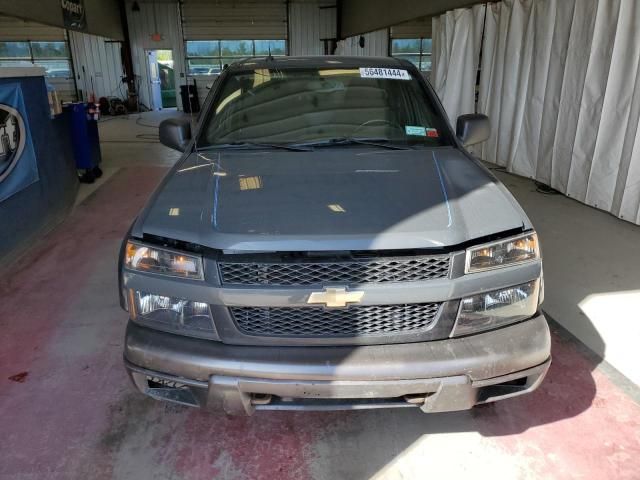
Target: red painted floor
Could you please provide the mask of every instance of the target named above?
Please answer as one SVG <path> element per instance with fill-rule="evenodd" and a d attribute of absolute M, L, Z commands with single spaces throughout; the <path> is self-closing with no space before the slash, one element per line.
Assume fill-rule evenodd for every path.
<path fill-rule="evenodd" d="M 620 390 L 572 342 L 554 334 L 554 363 L 542 387 L 531 395 L 460 413 L 424 415 L 415 410 L 321 413 L 261 413 L 251 418 L 229 417 L 158 403 L 134 392 L 122 367 L 122 343 L 127 316 L 118 306 L 116 262 L 120 241 L 141 206 L 166 170 L 159 168 L 124 168 L 84 202 L 63 224 L 41 241 L 0 282 L 0 479 L 47 479 L 126 478 L 195 479 L 239 478 L 291 479 L 426 478 L 428 472 L 435 477 L 520 478 L 640 479 L 640 407 Z"/>

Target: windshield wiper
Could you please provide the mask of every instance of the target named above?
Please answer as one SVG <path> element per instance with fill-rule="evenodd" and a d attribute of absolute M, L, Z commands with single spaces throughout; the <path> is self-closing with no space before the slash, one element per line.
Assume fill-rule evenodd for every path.
<path fill-rule="evenodd" d="M 386 138 L 370 138 L 348 137 L 337 137 L 296 144 L 290 146 L 303 147 L 340 146 L 354 144 L 374 146 L 396 150 L 410 150 L 411 148 L 407 146 L 396 145 L 392 144 L 390 139 Z"/>
<path fill-rule="evenodd" d="M 248 147 L 278 148 L 293 151 L 304 152 L 308 152 L 313 150 L 313 149 L 304 145 L 282 144 L 272 143 L 250 142 L 230 142 L 232 143 L 220 144 L 215 144 L 204 148 L 204 150 L 211 148 L 228 148 L 233 149 L 235 148 L 240 149 Z"/>

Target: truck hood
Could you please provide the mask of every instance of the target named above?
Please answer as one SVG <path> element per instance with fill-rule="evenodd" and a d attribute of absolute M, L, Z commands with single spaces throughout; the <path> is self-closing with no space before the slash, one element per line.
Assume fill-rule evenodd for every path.
<path fill-rule="evenodd" d="M 297 152 L 278 150 L 213 150 L 191 154 L 172 169 L 141 214 L 132 232 L 135 237 L 149 234 L 214 248 L 235 251 L 364 250 L 384 249 L 436 248 L 456 245 L 492 234 L 530 226 L 528 219 L 506 188 L 481 165 L 454 148 L 408 150 L 350 147 L 332 147 L 309 152 Z"/>

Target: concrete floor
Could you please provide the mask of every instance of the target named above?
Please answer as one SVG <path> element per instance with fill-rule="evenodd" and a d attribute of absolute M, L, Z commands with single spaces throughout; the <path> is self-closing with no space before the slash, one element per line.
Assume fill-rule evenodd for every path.
<path fill-rule="evenodd" d="M 127 314 L 118 308 L 116 255 L 125 230 L 177 155 L 136 135 L 156 132 L 136 124 L 134 117 L 101 124 L 105 177 L 100 184 L 81 188 L 82 197 L 71 216 L 0 278 L 0 479 L 97 478 L 152 479 L 367 479 L 448 478 L 537 479 L 541 478 L 640 479 L 640 406 L 636 389 L 563 330 L 553 326 L 553 364 L 543 385 L 534 394 L 459 413 L 424 415 L 415 410 L 316 413 L 262 412 L 251 418 L 232 417 L 164 404 L 138 395 L 129 384 L 122 366 L 122 343 Z M 541 233 L 546 260 L 547 308 L 557 320 L 581 335 L 590 331 L 597 340 L 595 349 L 609 357 L 633 340 L 622 341 L 609 329 L 582 302 L 588 295 L 639 289 L 625 242 L 640 241 L 640 229 L 559 196 L 547 197 L 533 191 L 529 181 L 508 176 L 505 180 L 522 202 Z M 617 246 L 592 258 L 585 253 L 603 242 Z M 611 320 L 632 328 L 630 316 Z M 145 121 L 157 124 L 159 114 L 142 116 Z M 586 309 L 594 318 L 579 315 Z M 589 318 L 590 328 L 581 326 Z"/>
<path fill-rule="evenodd" d="M 497 175 L 513 193 L 528 214 L 540 236 L 544 261 L 545 285 L 545 301 L 543 306 L 546 313 L 566 328 L 635 384 L 640 386 L 640 364 L 637 350 L 640 340 L 640 227 L 561 195 L 545 195 L 536 190 L 535 184 L 530 180 L 496 170 Z"/>
<path fill-rule="evenodd" d="M 104 175 L 93 184 L 81 184 L 76 201 L 76 206 L 85 200 L 88 196 L 99 188 L 115 173 L 122 168 L 138 165 L 171 167 L 180 157 L 180 153 L 164 147 L 158 141 L 158 126 L 161 121 L 168 118 L 185 116 L 189 115 L 173 110 L 166 109 L 162 111 L 114 117 L 103 117 L 99 127 L 103 160 L 102 169 Z"/>

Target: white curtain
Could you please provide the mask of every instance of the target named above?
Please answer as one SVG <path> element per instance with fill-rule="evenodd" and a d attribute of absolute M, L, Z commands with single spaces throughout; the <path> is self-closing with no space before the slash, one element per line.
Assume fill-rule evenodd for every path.
<path fill-rule="evenodd" d="M 445 108 L 453 125 L 460 114 L 475 113 L 475 89 L 481 42 L 485 5 L 478 5 L 468 9 L 457 9 L 448 12 L 439 17 L 434 17 L 432 21 L 432 72 L 430 76 L 431 81 Z"/>
<path fill-rule="evenodd" d="M 490 116 L 492 123 L 492 136 L 482 149 L 482 158 L 506 167 L 508 171 L 537 179 L 582 202 L 610 212 L 623 219 L 640 225 L 640 0 L 505 0 L 488 6 L 482 57 L 478 110 Z"/>

